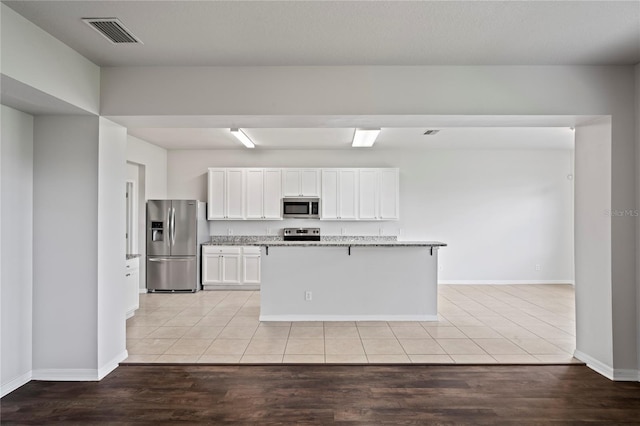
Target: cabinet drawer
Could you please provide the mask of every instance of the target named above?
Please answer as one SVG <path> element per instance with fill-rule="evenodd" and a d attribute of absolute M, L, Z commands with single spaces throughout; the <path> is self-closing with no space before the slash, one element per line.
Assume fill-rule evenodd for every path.
<path fill-rule="evenodd" d="M 208 254 L 231 254 L 240 255 L 242 251 L 242 247 L 228 246 L 203 246 L 203 253 Z"/>
<path fill-rule="evenodd" d="M 125 266 L 125 271 L 128 272 L 136 270 L 140 269 L 139 268 L 139 258 L 134 258 L 126 261 Z"/>
<path fill-rule="evenodd" d="M 260 253 L 260 247 L 258 246 L 244 246 L 243 249 L 243 254 L 255 254 L 259 255 Z"/>

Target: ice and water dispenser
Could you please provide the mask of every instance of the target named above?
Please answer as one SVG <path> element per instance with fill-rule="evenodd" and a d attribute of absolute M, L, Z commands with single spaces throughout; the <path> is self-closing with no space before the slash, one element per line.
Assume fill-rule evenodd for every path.
<path fill-rule="evenodd" d="M 151 224 L 151 241 L 155 242 L 159 242 L 164 241 L 164 222 L 160 221 L 152 221 Z"/>

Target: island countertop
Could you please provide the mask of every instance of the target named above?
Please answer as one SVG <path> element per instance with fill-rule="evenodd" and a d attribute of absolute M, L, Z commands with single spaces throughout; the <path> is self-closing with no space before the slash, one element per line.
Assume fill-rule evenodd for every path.
<path fill-rule="evenodd" d="M 371 237 L 324 237 L 319 241 L 285 241 L 280 238 L 240 237 L 214 237 L 211 241 L 202 245 L 225 245 L 248 246 L 267 246 L 274 247 L 278 246 L 287 247 L 384 247 L 445 247 L 447 244 L 437 241 L 406 241 L 398 240 L 392 237 L 381 238 Z"/>

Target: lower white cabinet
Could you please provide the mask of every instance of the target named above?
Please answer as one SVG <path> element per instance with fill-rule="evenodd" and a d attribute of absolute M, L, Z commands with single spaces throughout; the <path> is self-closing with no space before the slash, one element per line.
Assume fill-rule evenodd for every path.
<path fill-rule="evenodd" d="M 139 258 L 127 259 L 125 266 L 125 292 L 126 314 L 126 318 L 131 318 L 139 307 Z"/>
<path fill-rule="evenodd" d="M 202 284 L 204 289 L 240 288 L 247 289 L 258 286 L 260 282 L 260 248 L 253 246 L 242 247 L 236 246 L 208 246 L 204 245 L 202 249 Z"/>

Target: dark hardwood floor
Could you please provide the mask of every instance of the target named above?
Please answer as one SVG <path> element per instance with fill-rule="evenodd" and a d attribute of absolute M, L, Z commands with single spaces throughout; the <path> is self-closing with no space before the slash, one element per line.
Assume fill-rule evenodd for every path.
<path fill-rule="evenodd" d="M 612 382 L 582 365 L 538 366 L 351 366 L 322 365 L 216 366 L 178 365 L 130 366 L 120 367 L 100 382 L 31 382 L 6 396 L 0 402 L 2 424 L 157 424 L 166 423 L 212 424 L 236 422 L 242 424 L 500 424 L 511 423 L 534 424 L 594 422 L 598 424 L 640 424 L 640 382 Z"/>

